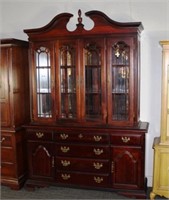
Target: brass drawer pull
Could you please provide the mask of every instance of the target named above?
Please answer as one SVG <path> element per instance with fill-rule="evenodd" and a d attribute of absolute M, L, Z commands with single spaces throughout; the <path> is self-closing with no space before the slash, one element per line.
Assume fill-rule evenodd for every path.
<path fill-rule="evenodd" d="M 61 164 L 65 167 L 66 167 L 70 165 L 70 161 L 65 160 L 61 160 Z"/>
<path fill-rule="evenodd" d="M 103 181 L 103 178 L 99 177 L 94 177 L 94 181 L 99 184 Z"/>
<path fill-rule="evenodd" d="M 128 143 L 130 141 L 130 137 L 121 137 L 121 138 L 124 143 Z"/>
<path fill-rule="evenodd" d="M 94 141 L 98 142 L 102 140 L 102 136 L 94 136 L 93 139 L 94 137 Z"/>
<path fill-rule="evenodd" d="M 62 174 L 61 176 L 63 180 L 67 180 L 70 179 L 70 174 Z"/>
<path fill-rule="evenodd" d="M 36 135 L 38 138 L 42 138 L 44 135 L 44 133 L 38 132 L 36 132 Z"/>
<path fill-rule="evenodd" d="M 103 153 L 103 149 L 95 149 L 93 150 L 95 154 L 96 155 L 101 155 Z"/>
<path fill-rule="evenodd" d="M 95 163 L 94 161 L 93 165 L 95 169 L 100 169 L 104 166 L 103 165 L 102 163 L 97 163 L 99 162 Z"/>
<path fill-rule="evenodd" d="M 2 145 L 3 141 L 5 141 L 5 137 L 2 137 L 1 141 L 0 142 Z"/>
<path fill-rule="evenodd" d="M 61 146 L 61 148 L 60 148 L 63 153 L 67 153 L 70 149 L 69 147 L 63 146 L 65 147 Z"/>
<path fill-rule="evenodd" d="M 63 134 L 65 133 L 61 134 L 60 135 L 60 136 L 62 140 L 66 140 L 68 138 L 68 134 Z"/>

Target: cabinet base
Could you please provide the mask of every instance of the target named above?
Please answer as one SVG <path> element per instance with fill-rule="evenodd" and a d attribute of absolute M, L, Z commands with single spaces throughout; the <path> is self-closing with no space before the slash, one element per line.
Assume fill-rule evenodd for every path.
<path fill-rule="evenodd" d="M 126 197 L 133 199 L 146 199 L 147 197 L 147 191 L 141 190 L 123 190 L 125 189 L 118 190 L 110 188 L 98 188 L 83 186 L 71 185 L 59 184 L 51 182 L 45 182 L 34 180 L 27 180 L 27 181 L 24 186 L 26 190 L 31 191 L 37 190 L 35 189 L 37 188 L 41 188 L 48 187 L 52 185 L 52 186 L 61 187 L 65 187 L 81 189 L 98 190 L 113 192 Z"/>
<path fill-rule="evenodd" d="M 20 178 L 20 179 L 11 178 L 7 178 L 2 176 L 1 179 L 1 185 L 7 186 L 14 190 L 19 190 L 20 189 L 24 186 L 26 179 L 26 177 L 25 176 Z"/>

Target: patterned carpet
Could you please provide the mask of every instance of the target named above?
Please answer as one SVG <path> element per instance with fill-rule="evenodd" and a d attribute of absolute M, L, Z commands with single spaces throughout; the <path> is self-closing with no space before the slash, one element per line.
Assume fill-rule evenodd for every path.
<path fill-rule="evenodd" d="M 121 196 L 115 193 L 107 191 L 90 190 L 82 189 L 67 188 L 61 187 L 56 187 L 52 186 L 45 188 L 39 188 L 35 190 L 37 191 L 28 191 L 24 188 L 23 188 L 20 190 L 12 190 L 7 187 L 3 186 L 1 186 L 1 199 L 128 199 L 127 197 Z"/>
<path fill-rule="evenodd" d="M 23 188 L 20 190 L 12 190 L 9 188 L 5 186 L 1 186 L 1 199 L 47 199 L 130 199 L 128 198 L 109 191 L 94 190 L 80 189 L 71 188 L 57 187 L 52 186 L 43 188 L 37 188 L 36 191 L 29 191 L 24 188 Z M 164 198 L 158 196 L 157 195 L 155 199 L 166 199 Z M 151 190 L 151 188 L 149 188 L 148 191 L 148 197 Z"/>

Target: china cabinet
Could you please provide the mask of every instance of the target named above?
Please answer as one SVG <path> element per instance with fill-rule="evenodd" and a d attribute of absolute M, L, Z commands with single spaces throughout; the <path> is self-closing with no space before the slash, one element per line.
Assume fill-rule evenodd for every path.
<path fill-rule="evenodd" d="M 18 189 L 24 184 L 26 177 L 25 141 L 25 132 L 22 125 L 28 122 L 29 118 L 29 85 L 28 50 L 28 42 L 23 41 L 15 39 L 2 39 L 0 42 L 0 53 L 1 57 L 0 62 L 0 90 L 1 124 L 1 183 L 9 186 L 14 189 Z"/>
<path fill-rule="evenodd" d="M 146 181 L 144 168 L 145 162 L 145 134 L 148 129 L 148 123 L 140 121 L 139 117 L 140 97 L 140 67 L 139 63 L 140 45 L 140 34 L 143 29 L 141 22 L 123 23 L 115 22 L 100 11 L 91 11 L 84 14 L 94 21 L 94 27 L 90 30 L 86 30 L 82 22 L 81 11 L 79 9 L 77 28 L 73 31 L 67 30 L 67 24 L 73 15 L 69 13 L 62 13 L 58 15 L 49 23 L 45 26 L 40 28 L 23 30 L 28 36 L 30 47 L 30 67 L 31 109 L 31 123 L 25 126 L 27 133 L 27 146 L 29 169 L 29 178 L 27 182 L 27 186 L 41 186 L 47 184 L 75 186 L 90 188 L 105 188 L 120 192 L 131 197 L 142 198 L 146 198 Z"/>
<path fill-rule="evenodd" d="M 153 184 L 153 189 L 150 195 L 150 199 L 154 199 L 156 195 L 165 196 L 163 197 L 169 198 L 169 41 L 161 41 L 160 43 L 162 47 L 162 84 L 161 89 L 162 87 L 161 98 L 161 124 L 160 137 L 154 139 L 154 145 L 153 143 L 154 153 L 154 163 Z"/>

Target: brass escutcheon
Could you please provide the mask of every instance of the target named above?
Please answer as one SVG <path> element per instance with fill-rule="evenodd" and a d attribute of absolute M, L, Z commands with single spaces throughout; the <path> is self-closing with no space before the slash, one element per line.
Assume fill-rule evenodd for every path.
<path fill-rule="evenodd" d="M 61 134 L 60 135 L 60 136 L 62 140 L 66 140 L 68 138 L 68 134 L 63 134 L 65 133 Z"/>
<path fill-rule="evenodd" d="M 94 181 L 99 184 L 103 181 L 103 178 L 99 177 L 94 177 Z"/>
<path fill-rule="evenodd" d="M 70 174 L 62 174 L 61 176 L 63 180 L 67 180 L 70 179 Z"/>
<path fill-rule="evenodd" d="M 97 163 L 99 162 L 95 163 L 94 161 L 93 165 L 95 169 L 99 169 L 103 167 L 103 164 L 101 163 Z"/>
<path fill-rule="evenodd" d="M 65 167 L 66 167 L 70 165 L 70 161 L 65 160 L 61 160 L 61 164 Z"/>
<path fill-rule="evenodd" d="M 125 143 L 129 142 L 130 141 L 130 137 L 121 137 L 122 141 Z"/>
<path fill-rule="evenodd" d="M 44 135 L 44 133 L 38 132 L 36 132 L 36 135 L 38 138 L 42 138 Z"/>
<path fill-rule="evenodd" d="M 96 142 L 98 142 L 102 140 L 102 136 L 95 136 L 93 137 Z"/>
<path fill-rule="evenodd" d="M 63 146 L 65 147 L 61 146 L 61 148 L 60 148 L 63 153 L 67 153 L 70 149 L 69 147 Z"/>
<path fill-rule="evenodd" d="M 95 149 L 93 150 L 95 154 L 96 155 L 101 155 L 103 153 L 103 149 Z"/>

